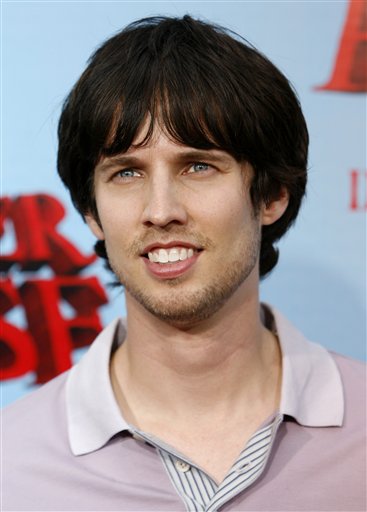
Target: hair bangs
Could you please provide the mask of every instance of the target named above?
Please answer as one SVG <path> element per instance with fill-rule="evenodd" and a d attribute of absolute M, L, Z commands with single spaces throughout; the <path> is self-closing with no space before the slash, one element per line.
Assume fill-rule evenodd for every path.
<path fill-rule="evenodd" d="M 252 165 L 254 173 L 249 192 L 255 209 L 262 203 L 267 204 L 278 197 L 283 188 L 289 194 L 289 205 L 282 217 L 272 225 L 264 226 L 260 260 L 260 275 L 266 275 L 276 264 L 277 253 L 273 245 L 294 222 L 304 195 L 307 179 L 308 131 L 299 102 L 289 81 L 267 58 L 241 37 L 221 27 L 186 16 L 182 18 L 154 17 L 136 21 L 105 42 L 90 58 L 88 66 L 65 101 L 59 123 L 58 173 L 70 191 L 73 202 L 82 215 L 92 213 L 98 219 L 94 187 L 94 171 L 100 158 L 126 153 L 130 147 L 149 144 L 157 128 L 161 129 L 170 139 L 185 146 L 200 149 L 219 149 L 228 153 L 239 162 L 246 161 Z"/>
<path fill-rule="evenodd" d="M 143 146 L 150 142 L 156 124 L 173 140 L 180 144 L 199 149 L 220 149 L 226 151 L 239 160 L 243 158 L 243 137 L 239 141 L 240 126 L 243 120 L 240 114 L 241 109 L 234 99 L 236 96 L 228 83 L 228 78 L 218 67 L 219 61 L 215 66 L 207 60 L 193 53 L 192 47 L 186 45 L 173 45 L 171 51 L 161 55 L 150 54 L 149 66 L 145 61 L 142 67 L 134 60 L 135 64 L 129 71 L 129 78 L 123 80 L 123 94 L 119 99 L 112 117 L 106 143 L 101 151 L 104 157 L 126 152 L 131 146 Z M 137 140 L 148 121 L 145 131 L 139 141 Z M 225 110 L 222 105 L 228 105 Z"/>

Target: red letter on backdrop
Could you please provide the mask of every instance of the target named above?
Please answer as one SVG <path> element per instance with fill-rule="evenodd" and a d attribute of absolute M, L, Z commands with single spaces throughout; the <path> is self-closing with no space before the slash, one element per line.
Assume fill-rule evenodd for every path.
<path fill-rule="evenodd" d="M 352 211 L 363 210 L 367 210 L 367 172 L 363 173 L 362 171 L 352 170 L 350 173 L 350 201 L 349 206 Z M 364 193 L 364 199 L 362 198 Z"/>
<path fill-rule="evenodd" d="M 31 338 L 28 333 L 8 323 L 1 319 L 0 348 L 0 358 L 1 362 L 0 371 L 1 380 L 16 378 L 35 370 L 37 362 L 36 350 Z M 10 279 L 5 279 L 0 284 L 0 315 L 3 316 L 14 307 L 20 304 L 20 298 Z"/>
<path fill-rule="evenodd" d="M 44 194 L 21 196 L 15 199 L 1 198 L 0 207 L 3 214 L 0 220 L 0 235 L 4 235 L 5 227 L 5 220 L 9 220 L 14 227 L 16 242 L 16 249 L 12 254 L 4 255 L 0 258 L 1 270 L 7 270 L 15 263 L 20 264 L 21 270 L 36 270 L 47 264 L 53 269 L 56 274 L 74 274 L 95 260 L 95 255 L 85 257 L 78 251 L 74 245 L 56 231 L 56 226 L 64 216 L 65 212 L 63 205 L 54 197 Z"/>
<path fill-rule="evenodd" d="M 315 88 L 319 90 L 329 90 L 351 92 L 367 92 L 367 13 L 365 1 L 355 0 L 350 0 L 347 16 L 333 72 L 330 80 L 325 85 Z"/>
<path fill-rule="evenodd" d="M 41 383 L 45 382 L 71 367 L 71 353 L 74 348 L 80 347 L 90 344 L 98 334 L 102 327 L 96 309 L 108 301 L 105 292 L 95 277 L 84 278 L 80 277 L 57 277 L 52 280 L 32 280 L 25 283 L 20 287 L 20 293 L 27 317 L 29 329 L 37 348 L 38 358 L 38 364 L 36 370 L 37 375 L 36 382 Z M 63 299 L 71 310 L 71 318 L 65 318 L 59 310 Z"/>

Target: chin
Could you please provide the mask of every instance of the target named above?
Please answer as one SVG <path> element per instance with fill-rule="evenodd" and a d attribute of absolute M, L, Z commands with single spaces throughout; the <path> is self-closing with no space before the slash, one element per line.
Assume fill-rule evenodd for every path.
<path fill-rule="evenodd" d="M 183 287 L 150 294 L 133 288 L 126 282 L 125 287 L 134 300 L 140 304 L 143 308 L 155 317 L 173 326 L 180 327 L 190 327 L 200 322 L 207 320 L 219 311 L 223 306 L 234 294 L 246 279 L 247 275 L 242 279 L 228 279 L 220 283 L 216 282 L 211 285 L 203 286 L 196 290 L 185 291 Z M 170 281 L 170 286 L 173 287 L 172 281 L 176 281 L 176 285 L 179 279 Z"/>

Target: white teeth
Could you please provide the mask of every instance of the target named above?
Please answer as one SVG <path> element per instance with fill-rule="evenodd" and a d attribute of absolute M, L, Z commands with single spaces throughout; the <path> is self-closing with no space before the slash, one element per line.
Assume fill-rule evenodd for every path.
<path fill-rule="evenodd" d="M 180 247 L 176 247 L 165 250 L 167 249 L 160 248 L 148 253 L 148 257 L 151 262 L 153 262 L 162 264 L 187 260 L 185 259 L 191 258 L 194 254 L 194 250 L 191 248 L 188 249 Z"/>
<path fill-rule="evenodd" d="M 164 249 L 159 249 L 158 258 L 159 256 L 158 262 L 161 263 L 167 263 L 169 260 L 169 256 L 168 252 Z"/>
<path fill-rule="evenodd" d="M 184 248 L 183 247 L 180 251 L 180 255 L 179 258 L 181 261 L 186 260 L 188 256 L 187 254 L 187 250 Z"/>
<path fill-rule="evenodd" d="M 174 248 L 169 251 L 169 255 L 168 256 L 169 262 L 174 262 L 179 261 L 180 257 L 179 252 L 179 250 L 175 248 Z"/>

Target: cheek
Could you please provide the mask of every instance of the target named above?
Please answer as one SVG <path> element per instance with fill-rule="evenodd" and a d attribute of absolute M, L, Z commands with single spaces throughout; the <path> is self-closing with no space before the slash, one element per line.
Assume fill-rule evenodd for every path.
<path fill-rule="evenodd" d="M 122 232 L 126 233 L 127 232 L 136 230 L 136 202 L 127 201 L 120 198 L 108 197 L 109 198 L 102 197 L 97 198 L 98 213 L 105 237 L 107 238 L 120 237 Z"/>
<path fill-rule="evenodd" d="M 206 218 L 211 229 L 218 230 L 222 230 L 224 234 L 230 235 L 233 231 L 241 231 L 252 224 L 254 218 L 252 206 L 249 198 L 237 191 L 233 194 L 233 189 L 229 191 L 223 191 L 218 198 L 216 197 L 209 201 L 210 207 L 206 209 Z"/>

